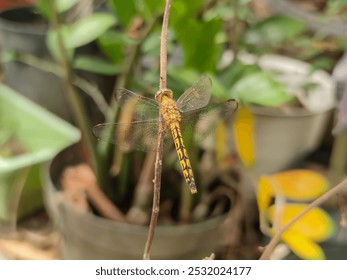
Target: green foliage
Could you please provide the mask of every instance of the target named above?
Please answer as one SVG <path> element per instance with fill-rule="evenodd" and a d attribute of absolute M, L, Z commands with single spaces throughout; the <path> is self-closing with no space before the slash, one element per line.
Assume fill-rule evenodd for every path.
<path fill-rule="evenodd" d="M 221 49 L 220 45 L 215 44 L 215 38 L 221 27 L 221 20 L 215 19 L 208 21 L 199 21 L 192 18 L 178 20 L 173 27 L 178 41 L 180 44 L 184 52 L 184 63 L 185 67 L 191 67 L 196 69 L 200 72 L 214 71 L 216 68 Z"/>
<path fill-rule="evenodd" d="M 112 15 L 104 13 L 94 13 L 89 16 L 78 21 L 68 27 L 66 37 L 64 38 L 65 46 L 68 48 L 76 48 L 87 44 L 95 40 L 107 30 L 116 23 L 115 19 Z"/>
<path fill-rule="evenodd" d="M 137 8 L 139 12 L 148 23 L 150 21 L 159 14 L 162 14 L 163 9 L 164 11 L 165 1 L 141 0 L 143 1 L 137 1 L 138 8 L 137 6 Z"/>
<path fill-rule="evenodd" d="M 58 35 L 57 31 L 49 31 L 47 34 L 46 39 L 46 43 L 49 50 L 53 58 L 57 61 L 59 61 L 61 57 L 61 53 L 59 48 L 58 39 Z M 65 42 L 69 32 L 68 30 L 68 26 L 62 25 L 61 24 L 59 31 L 60 35 L 62 38 L 63 42 Z M 71 49 L 66 49 L 67 55 L 67 57 L 71 60 L 72 60 L 74 53 L 74 49 L 70 48 Z"/>
<path fill-rule="evenodd" d="M 112 62 L 117 63 L 121 63 L 124 57 L 123 52 L 124 47 L 134 45 L 138 42 L 125 34 L 114 30 L 108 30 L 100 36 L 97 40 L 98 45 L 102 51 Z"/>
<path fill-rule="evenodd" d="M 245 104 L 251 104 L 274 107 L 282 105 L 293 100 L 293 97 L 285 89 L 283 85 L 275 80 L 272 74 L 261 69 L 257 65 L 251 64 L 244 64 L 240 61 L 236 61 L 223 70 L 219 75 L 221 84 L 224 86 L 227 98 L 234 98 Z"/>
<path fill-rule="evenodd" d="M 59 14 L 67 11 L 77 4 L 80 1 L 78 0 L 56 0 L 55 2 L 55 6 Z M 50 17 L 51 19 L 50 10 L 50 0 L 37 0 L 36 2 L 36 6 L 42 15 L 49 19 Z"/>
<path fill-rule="evenodd" d="M 244 34 L 242 39 L 242 43 L 252 47 L 252 50 L 256 52 L 261 52 L 263 46 L 272 47 L 277 47 L 281 44 L 287 41 L 294 40 L 296 36 L 297 36 L 303 32 L 305 28 L 304 24 L 302 22 L 287 16 L 273 16 L 257 23 L 246 30 Z"/>
<path fill-rule="evenodd" d="M 113 63 L 107 61 L 96 57 L 81 55 L 76 57 L 73 62 L 73 68 L 76 69 L 87 71 L 93 73 L 104 75 L 113 75 L 117 74 L 121 72 L 121 68 L 117 65 Z"/>
<path fill-rule="evenodd" d="M 125 28 L 128 27 L 131 21 L 136 14 L 136 8 L 135 1 L 133 0 L 126 0 L 128 1 L 120 0 L 110 0 L 107 2 L 109 7 L 113 12 L 119 20 L 120 24 Z"/>

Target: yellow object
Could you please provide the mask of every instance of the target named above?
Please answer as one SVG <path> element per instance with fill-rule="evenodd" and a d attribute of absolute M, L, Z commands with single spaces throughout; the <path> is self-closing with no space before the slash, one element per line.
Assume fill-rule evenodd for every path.
<path fill-rule="evenodd" d="M 309 170 L 300 169 L 296 170 L 292 170 L 279 173 L 269 176 L 265 176 L 260 178 L 259 185 L 267 185 L 272 190 L 274 195 L 279 190 L 280 194 L 289 199 L 300 201 L 312 200 L 318 197 L 328 190 L 329 185 L 327 180 L 321 175 L 315 172 Z M 264 186 L 262 187 L 264 190 Z"/>
<path fill-rule="evenodd" d="M 252 113 L 245 107 L 240 107 L 236 113 L 235 121 L 233 124 L 233 131 L 236 148 L 239 156 L 242 162 L 246 166 L 251 166 L 254 162 L 254 119 Z"/>
<path fill-rule="evenodd" d="M 300 234 L 296 233 L 292 230 L 288 230 L 282 235 L 282 239 L 291 249 L 296 255 L 302 259 L 313 260 L 321 260 L 326 258 L 324 252 L 320 246 L 316 243 L 312 241 L 308 238 Z"/>
<path fill-rule="evenodd" d="M 268 178 L 265 176 L 264 176 L 260 178 L 258 186 L 258 193 L 257 198 L 258 206 L 260 213 L 263 213 L 270 205 L 271 200 L 274 194 L 274 192 L 271 186 L 268 182 Z"/>
<path fill-rule="evenodd" d="M 320 208 L 315 207 L 296 222 L 289 228 L 289 231 L 294 232 L 305 237 L 317 242 L 321 242 L 329 238 L 335 231 L 335 226 L 333 221 L 327 213 L 327 212 Z M 307 207 L 307 204 L 298 204 L 285 204 L 283 212 L 279 222 L 281 228 L 287 224 L 297 215 Z M 275 205 L 268 208 L 267 214 L 268 220 L 273 223 L 275 214 Z"/>

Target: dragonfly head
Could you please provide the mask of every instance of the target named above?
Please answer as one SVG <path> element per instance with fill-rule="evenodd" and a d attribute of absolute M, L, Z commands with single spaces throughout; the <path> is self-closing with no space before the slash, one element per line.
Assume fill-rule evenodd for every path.
<path fill-rule="evenodd" d="M 159 90 L 155 95 L 155 98 L 157 102 L 161 103 L 161 100 L 162 102 L 164 96 L 169 98 L 171 99 L 173 98 L 173 94 L 172 90 L 168 89 L 163 89 Z"/>

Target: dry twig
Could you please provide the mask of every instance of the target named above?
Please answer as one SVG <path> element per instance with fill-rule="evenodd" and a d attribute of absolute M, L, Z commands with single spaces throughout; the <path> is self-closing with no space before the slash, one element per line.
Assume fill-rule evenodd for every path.
<path fill-rule="evenodd" d="M 149 229 L 147 240 L 144 252 L 143 259 L 148 260 L 150 259 L 150 252 L 154 236 L 158 218 L 159 213 L 160 195 L 161 176 L 162 166 L 162 159 L 164 136 L 165 136 L 164 121 L 159 121 L 159 130 L 157 143 L 156 156 L 155 168 L 154 183 L 153 202 L 151 219 Z M 168 22 L 171 5 L 171 0 L 166 0 L 166 3 L 163 20 L 161 37 L 160 58 L 160 86 L 159 86 L 161 90 L 166 88 L 167 62 L 167 52 Z M 161 120 L 162 120 L 162 116 L 159 116 L 160 120 Z"/>

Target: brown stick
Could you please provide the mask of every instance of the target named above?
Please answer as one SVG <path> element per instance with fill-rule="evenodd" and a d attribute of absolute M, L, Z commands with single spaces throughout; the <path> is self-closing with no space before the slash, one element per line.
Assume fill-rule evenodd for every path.
<path fill-rule="evenodd" d="M 161 116 L 159 116 L 160 121 L 159 124 L 159 130 L 157 144 L 156 156 L 154 182 L 153 202 L 151 218 L 147 240 L 145 247 L 143 258 L 145 260 L 150 260 L 150 252 L 154 236 L 158 218 L 159 214 L 160 204 L 160 190 L 161 182 L 162 160 L 163 146 L 164 138 L 165 134 L 164 123 Z M 163 20 L 161 36 L 160 59 L 160 78 L 159 89 L 166 89 L 167 71 L 167 43 L 168 21 L 170 12 L 171 4 L 171 0 L 166 0 L 166 3 Z"/>
<path fill-rule="evenodd" d="M 164 89 L 166 88 L 167 74 L 167 48 L 168 28 L 168 23 L 171 5 L 172 0 L 166 0 L 166 4 L 164 14 L 162 26 L 161 38 L 160 53 L 160 89 Z"/>
<path fill-rule="evenodd" d="M 316 207 L 323 203 L 339 192 L 343 190 L 341 189 L 347 188 L 347 179 L 343 181 L 311 203 L 302 211 L 296 216 L 287 224 L 275 235 L 272 238 L 260 257 L 260 260 L 265 260 L 269 259 L 272 252 L 278 243 L 280 242 L 282 234 L 287 230 L 297 221 L 303 216 L 315 207 Z"/>

